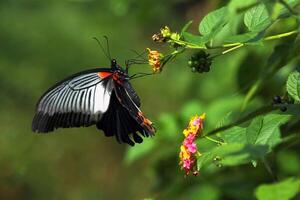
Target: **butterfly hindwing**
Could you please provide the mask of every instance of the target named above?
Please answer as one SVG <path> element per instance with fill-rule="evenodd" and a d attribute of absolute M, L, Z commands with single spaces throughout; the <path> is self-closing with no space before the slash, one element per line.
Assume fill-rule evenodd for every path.
<path fill-rule="evenodd" d="M 156 129 L 152 126 L 152 122 L 148 119 L 146 118 L 142 112 L 139 107 L 140 107 L 139 98 L 134 90 L 131 86 L 132 85 L 129 85 L 125 87 L 115 86 L 115 90 L 118 97 L 118 99 L 123 106 L 127 109 L 132 118 L 134 118 L 139 125 L 143 128 L 143 131 L 140 133 L 144 136 L 154 135 Z"/>
<path fill-rule="evenodd" d="M 48 90 L 39 100 L 37 106 L 37 111 L 32 124 L 32 129 L 37 132 L 50 132 L 57 128 L 61 127 L 65 128 L 72 127 L 89 126 L 98 122 L 109 107 L 111 93 L 114 86 L 112 78 L 110 78 L 109 73 L 112 74 L 109 69 L 97 69 L 95 70 L 91 70 L 74 75 L 60 82 Z M 105 77 L 100 77 L 101 70 L 106 73 Z"/>
<path fill-rule="evenodd" d="M 142 113 L 139 108 L 140 106 L 140 101 L 138 96 L 128 81 L 121 84 L 115 82 L 114 90 L 112 92 L 111 97 L 111 101 L 109 107 L 107 111 L 103 116 L 101 120 L 97 124 L 97 128 L 103 130 L 106 136 L 111 136 L 115 135 L 116 139 L 120 143 L 124 142 L 129 144 L 132 146 L 136 143 L 141 143 L 143 140 L 141 136 L 148 137 L 149 135 L 153 135 L 155 131 L 151 124 L 152 123 L 148 120 L 149 123 L 145 123 L 142 117 Z"/>

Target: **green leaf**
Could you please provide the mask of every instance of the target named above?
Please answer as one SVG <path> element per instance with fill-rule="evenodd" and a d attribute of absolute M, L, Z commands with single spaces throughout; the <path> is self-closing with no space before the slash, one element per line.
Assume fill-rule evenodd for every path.
<path fill-rule="evenodd" d="M 254 161 L 252 160 L 257 160 L 263 158 L 267 152 L 268 148 L 266 145 L 244 145 L 240 144 L 232 143 L 230 148 L 226 147 L 228 148 L 222 150 L 226 152 L 223 159 L 221 159 L 220 164 L 227 166 L 231 166 L 248 163 Z"/>
<path fill-rule="evenodd" d="M 229 4 L 228 5 L 228 10 L 231 12 L 237 12 L 239 10 L 243 10 L 257 3 L 257 0 L 242 0 L 244 1 L 238 0 L 231 0 Z"/>
<path fill-rule="evenodd" d="M 205 152 L 207 153 L 203 153 L 197 160 L 197 169 L 199 170 L 207 165 L 208 165 L 212 164 L 213 160 L 216 155 L 215 154 L 210 152 Z"/>
<path fill-rule="evenodd" d="M 259 32 L 267 28 L 271 23 L 271 21 L 267 10 L 265 5 L 264 4 L 260 4 L 250 9 L 245 13 L 244 20 L 245 25 L 246 25 L 249 30 L 255 32 Z"/>
<path fill-rule="evenodd" d="M 248 127 L 244 127 L 236 126 L 220 133 L 218 136 L 222 138 L 226 143 L 239 143 L 246 144 L 263 145 L 267 145 L 269 148 L 269 150 L 276 145 L 281 142 L 281 139 L 279 127 L 290 119 L 291 115 L 273 114 L 269 114 L 264 116 L 259 116 L 253 119 Z"/>
<path fill-rule="evenodd" d="M 210 39 L 206 36 L 195 35 L 187 32 L 183 32 L 182 35 L 183 37 L 186 42 L 194 44 L 199 46 L 203 48 L 204 49 L 206 49 L 205 42 L 206 44 L 209 40 Z"/>
<path fill-rule="evenodd" d="M 190 27 L 193 22 L 191 19 L 189 22 L 185 24 L 181 31 L 181 36 L 185 31 L 186 33 L 186 30 Z"/>
<path fill-rule="evenodd" d="M 236 126 L 221 133 L 220 136 L 226 143 L 241 143 L 245 144 L 246 138 L 246 128 Z"/>
<path fill-rule="evenodd" d="M 224 41 L 226 43 L 247 43 L 262 44 L 258 42 L 262 40 L 260 39 L 263 39 L 264 34 L 260 34 L 256 32 L 248 32 L 243 34 L 235 35 L 227 37 Z"/>
<path fill-rule="evenodd" d="M 219 128 L 225 126 L 227 124 L 229 124 L 230 120 L 230 116 L 232 115 L 232 111 L 231 111 L 227 113 L 221 120 L 217 122 L 216 127 L 217 128 Z"/>
<path fill-rule="evenodd" d="M 225 166 L 231 166 L 243 164 L 248 163 L 254 160 L 262 158 L 267 152 L 268 148 L 266 145 L 253 145 L 238 143 L 228 143 L 230 144 L 226 144 L 216 147 L 210 151 L 202 154 L 203 155 L 199 157 L 197 161 L 197 165 L 198 169 L 200 169 L 205 166 L 213 163 L 218 165 Z"/>
<path fill-rule="evenodd" d="M 279 127 L 290 119 L 291 115 L 273 114 L 269 114 L 265 116 L 264 116 L 262 121 L 264 122 L 262 124 L 258 122 L 256 124 L 257 127 L 251 126 L 251 130 L 257 129 L 255 130 L 259 131 L 258 134 L 255 144 L 267 145 L 271 148 L 280 143 L 281 139 Z"/>
<path fill-rule="evenodd" d="M 295 71 L 289 75 L 287 82 L 287 90 L 288 94 L 294 98 L 295 100 L 299 102 L 300 100 L 300 73 L 297 71 Z"/>
<path fill-rule="evenodd" d="M 287 200 L 291 199 L 297 195 L 300 191 L 300 179 L 293 178 L 289 178 L 277 183 L 269 184 L 263 184 L 258 187 L 255 192 L 255 195 L 258 200 L 275 200 L 273 199 Z"/>
<path fill-rule="evenodd" d="M 256 141 L 258 137 L 261 132 L 261 130 L 263 126 L 263 117 L 261 116 L 257 116 L 259 117 L 254 118 L 250 124 L 247 128 L 246 131 L 246 135 L 247 143 L 251 144 L 255 144 Z"/>
<path fill-rule="evenodd" d="M 199 31 L 202 35 L 207 36 L 208 36 L 211 38 L 218 32 L 219 32 L 226 23 L 226 15 L 227 9 L 226 7 L 222 7 L 222 8 L 216 10 L 212 12 L 211 12 L 203 18 L 199 25 Z"/>

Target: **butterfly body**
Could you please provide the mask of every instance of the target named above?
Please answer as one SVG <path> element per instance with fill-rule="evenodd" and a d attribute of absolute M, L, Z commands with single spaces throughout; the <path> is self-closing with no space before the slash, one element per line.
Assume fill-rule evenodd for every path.
<path fill-rule="evenodd" d="M 32 123 L 32 131 L 44 133 L 53 131 L 58 128 L 83 127 L 94 125 L 99 129 L 103 130 L 106 136 L 116 136 L 117 141 L 134 145 L 134 143 L 141 143 L 143 140 L 141 136 L 147 137 L 150 135 L 154 135 L 155 131 L 151 121 L 146 118 L 140 109 L 140 100 L 137 94 L 132 87 L 129 80 L 128 72 L 120 67 L 114 59 L 111 62 L 111 68 L 98 68 L 81 72 L 73 75 L 56 84 L 44 93 L 37 103 L 36 113 Z"/>

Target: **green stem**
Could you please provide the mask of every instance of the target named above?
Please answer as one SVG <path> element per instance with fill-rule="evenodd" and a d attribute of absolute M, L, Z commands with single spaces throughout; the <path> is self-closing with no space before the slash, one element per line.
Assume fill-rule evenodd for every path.
<path fill-rule="evenodd" d="M 245 45 L 241 43 L 241 44 L 238 45 L 226 50 L 222 52 L 223 55 L 227 53 L 242 47 Z"/>
<path fill-rule="evenodd" d="M 292 31 L 288 32 L 275 35 L 266 37 L 262 40 L 264 41 L 267 41 L 274 40 L 286 37 L 299 33 L 297 30 Z M 225 44 L 220 47 L 226 48 L 229 47 L 233 47 L 229 49 L 222 52 L 223 55 L 227 53 L 237 49 L 244 46 L 248 45 L 248 43 L 233 43 L 229 44 Z M 215 47 L 210 47 L 213 48 Z M 218 48 L 220 48 L 219 46 Z"/>
<path fill-rule="evenodd" d="M 264 37 L 264 41 L 266 41 L 278 39 L 285 37 L 291 36 L 291 35 L 299 33 L 297 30 L 293 30 L 295 31 L 292 31 L 276 35 L 266 37 L 265 39 Z"/>
<path fill-rule="evenodd" d="M 185 48 L 192 49 L 214 49 L 227 48 L 232 47 L 232 48 L 225 51 L 221 54 L 224 54 L 239 48 L 243 46 L 250 45 L 247 43 L 239 43 L 241 42 L 225 44 L 218 46 L 208 46 L 206 47 L 202 45 L 199 45 L 192 43 L 180 40 L 173 39 L 172 42 L 184 46 Z M 286 37 L 299 33 L 299 31 L 295 30 L 288 32 L 270 36 L 264 38 L 263 41 L 267 41 L 274 40 Z"/>

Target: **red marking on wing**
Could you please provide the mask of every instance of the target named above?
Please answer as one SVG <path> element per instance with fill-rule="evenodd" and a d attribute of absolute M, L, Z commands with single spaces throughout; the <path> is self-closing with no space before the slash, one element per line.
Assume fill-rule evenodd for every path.
<path fill-rule="evenodd" d="M 113 74 L 110 72 L 100 72 L 99 71 L 98 76 L 103 79 Z"/>
<path fill-rule="evenodd" d="M 145 125 L 143 126 L 147 127 L 148 131 L 149 129 L 150 131 L 154 136 L 155 130 L 152 126 L 153 123 L 148 119 L 146 118 L 142 112 L 138 112 L 138 116 L 141 121 L 141 125 Z"/>

